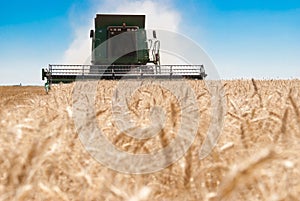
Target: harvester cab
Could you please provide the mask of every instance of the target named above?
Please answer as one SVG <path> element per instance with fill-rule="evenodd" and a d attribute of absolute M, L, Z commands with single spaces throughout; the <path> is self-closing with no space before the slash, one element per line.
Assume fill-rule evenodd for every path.
<path fill-rule="evenodd" d="M 48 68 L 42 69 L 42 79 L 47 81 L 50 89 L 52 83 L 67 83 L 72 82 L 78 79 L 124 79 L 153 78 L 162 78 L 173 79 L 180 78 L 203 79 L 206 77 L 203 65 L 161 65 L 160 58 L 160 43 L 156 31 L 152 31 L 152 36 L 147 37 L 147 33 L 145 29 L 145 15 L 123 15 L 97 14 L 94 20 L 94 30 L 90 30 L 90 37 L 92 41 L 91 65 L 55 65 L 49 64 Z"/>

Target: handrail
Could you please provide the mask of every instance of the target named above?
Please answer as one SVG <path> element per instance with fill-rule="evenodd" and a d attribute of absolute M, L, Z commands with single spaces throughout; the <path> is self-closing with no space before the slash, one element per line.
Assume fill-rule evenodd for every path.
<path fill-rule="evenodd" d="M 204 69 L 204 65 L 75 65 L 59 65 L 49 64 L 48 68 L 42 70 L 42 79 L 46 78 L 48 84 L 63 82 L 72 82 L 78 79 L 115 79 L 128 78 L 130 79 L 143 78 L 174 79 L 188 78 L 197 79 L 203 79 L 207 76 Z"/>
<path fill-rule="evenodd" d="M 143 73 L 160 74 L 164 75 L 165 74 L 173 75 L 174 74 L 200 74 L 204 72 L 204 68 L 203 65 L 158 65 L 160 66 L 152 65 L 109 65 L 111 66 L 105 65 L 57 65 L 49 64 L 49 73 L 53 75 L 65 74 L 80 75 L 84 76 L 85 75 L 98 74 L 100 75 L 106 73 L 114 73 L 118 74 L 123 73 L 134 73 L 139 74 Z M 155 69 L 159 68 L 159 73 Z"/>

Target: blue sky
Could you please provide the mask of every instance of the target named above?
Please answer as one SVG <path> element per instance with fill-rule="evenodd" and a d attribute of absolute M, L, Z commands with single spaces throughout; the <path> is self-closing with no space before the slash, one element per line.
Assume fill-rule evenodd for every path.
<path fill-rule="evenodd" d="M 199 44 L 210 56 L 215 63 L 218 71 L 222 79 L 249 78 L 265 79 L 272 78 L 300 78 L 300 0 L 253 0 L 249 1 L 231 0 L 187 0 L 183 1 L 175 0 L 144 0 L 143 2 L 152 2 L 159 7 L 164 6 L 172 12 L 180 16 L 177 31 L 189 37 Z M 98 12 L 107 13 L 113 11 L 108 1 L 87 0 L 41 1 L 34 0 L 20 1 L 1 1 L 0 6 L 0 85 L 22 84 L 31 85 L 42 85 L 40 68 L 45 67 L 50 63 L 59 63 L 65 60 L 66 51 L 70 48 L 76 39 L 77 27 L 85 28 L 88 43 L 89 26 L 85 25 L 93 22 L 92 16 Z M 137 1 L 123 0 L 122 2 L 141 2 Z M 131 8 L 123 8 L 128 14 Z"/>

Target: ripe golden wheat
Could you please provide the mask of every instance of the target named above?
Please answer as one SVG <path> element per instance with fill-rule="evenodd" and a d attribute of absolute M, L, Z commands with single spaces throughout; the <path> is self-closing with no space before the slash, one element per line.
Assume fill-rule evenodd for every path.
<path fill-rule="evenodd" d="M 207 200 L 297 200 L 300 196 L 300 98 L 300 80 L 234 80 L 223 82 L 224 96 L 227 106 L 223 128 L 217 144 L 207 158 L 199 161 L 199 150 L 205 138 L 211 121 L 210 94 L 203 81 L 187 81 L 196 94 L 200 120 L 196 139 L 184 157 L 165 169 L 155 173 L 140 175 L 123 174 L 107 168 L 92 158 L 81 143 L 73 121 L 72 94 L 74 84 L 55 85 L 47 96 L 40 87 L 0 87 L 1 96 L 0 101 L 0 201 L 9 200 L 21 201 L 26 200 L 129 200 Z M 159 86 L 143 87 L 133 93 L 127 103 L 132 118 L 140 125 L 149 125 L 149 116 L 151 107 L 158 105 L 164 108 L 166 112 L 165 126 L 159 134 L 151 139 L 137 140 L 119 132 L 112 118 L 111 100 L 117 81 L 98 81 L 95 109 L 96 108 L 97 121 L 108 140 L 121 150 L 132 153 L 149 153 L 163 148 L 175 138 L 180 126 L 180 104 L 173 94 Z"/>

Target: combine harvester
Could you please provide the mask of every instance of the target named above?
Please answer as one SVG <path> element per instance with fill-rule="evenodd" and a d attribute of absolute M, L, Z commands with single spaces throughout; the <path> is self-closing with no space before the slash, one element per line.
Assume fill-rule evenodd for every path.
<path fill-rule="evenodd" d="M 157 38 L 155 30 L 152 32 L 153 38 L 149 38 L 145 29 L 145 15 L 121 15 L 97 14 L 95 20 L 95 30 L 90 30 L 90 37 L 92 40 L 92 60 L 90 65 L 53 65 L 49 64 L 48 68 L 42 69 L 42 80 L 46 80 L 45 87 L 48 92 L 52 83 L 67 83 L 83 79 L 89 80 L 94 79 L 138 79 L 149 78 L 176 79 L 181 78 L 198 79 L 202 80 L 207 76 L 204 69 L 203 65 L 160 65 L 160 42 Z"/>

